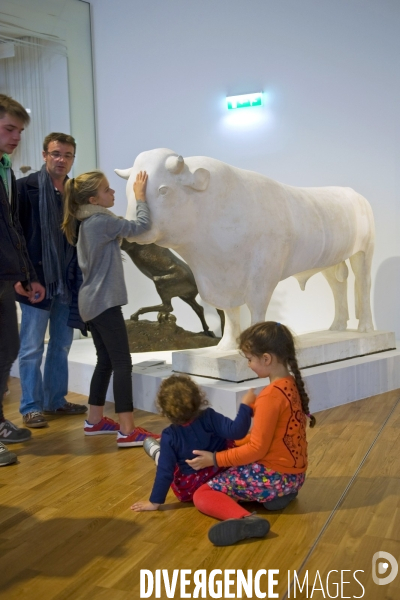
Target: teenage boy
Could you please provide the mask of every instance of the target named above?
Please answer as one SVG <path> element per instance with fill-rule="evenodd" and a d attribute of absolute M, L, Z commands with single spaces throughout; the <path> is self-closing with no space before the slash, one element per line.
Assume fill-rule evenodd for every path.
<path fill-rule="evenodd" d="M 19 428 L 5 418 L 3 411 L 3 400 L 11 367 L 18 354 L 19 342 L 14 286 L 17 282 L 21 293 L 28 303 L 33 305 L 44 299 L 45 289 L 37 280 L 36 274 L 28 255 L 22 230 L 18 218 L 17 202 L 18 197 L 15 177 L 11 167 L 10 155 L 18 146 L 22 132 L 31 119 L 23 106 L 7 95 L 0 94 L 0 255 L 0 467 L 17 461 L 16 454 L 9 451 L 3 442 L 12 443 L 22 442 L 31 438 L 31 432 L 23 428 Z"/>

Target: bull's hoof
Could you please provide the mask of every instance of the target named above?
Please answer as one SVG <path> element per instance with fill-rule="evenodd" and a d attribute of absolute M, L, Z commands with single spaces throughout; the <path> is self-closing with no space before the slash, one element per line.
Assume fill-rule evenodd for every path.
<path fill-rule="evenodd" d="M 347 321 L 345 322 L 338 322 L 334 321 L 330 327 L 329 330 L 332 331 L 346 331 L 347 329 Z"/>
<path fill-rule="evenodd" d="M 373 325 L 369 323 L 367 324 L 363 324 L 359 323 L 358 328 L 359 329 L 357 329 L 359 333 L 367 333 L 371 332 L 375 330 Z"/>
<path fill-rule="evenodd" d="M 139 319 L 139 315 L 135 313 L 136 314 L 132 314 L 130 317 L 130 320 L 134 321 L 138 321 Z"/>

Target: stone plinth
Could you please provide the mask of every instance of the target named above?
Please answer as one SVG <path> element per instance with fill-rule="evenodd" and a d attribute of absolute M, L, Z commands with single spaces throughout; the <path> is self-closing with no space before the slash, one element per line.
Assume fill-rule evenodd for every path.
<path fill-rule="evenodd" d="M 314 366 L 321 365 L 390 350 L 396 348 L 395 333 L 383 331 L 375 331 L 368 333 L 360 333 L 354 330 L 348 330 L 343 332 L 331 331 L 321 331 L 300 335 L 295 338 L 298 362 L 301 369 Z M 174 371 L 198 376 L 211 378 L 238 383 L 256 378 L 254 372 L 249 369 L 246 361 L 237 351 L 221 352 L 216 348 L 203 348 L 205 349 L 187 350 L 172 353 L 172 367 Z"/>
<path fill-rule="evenodd" d="M 349 330 L 341 332 L 340 331 L 319 331 L 300 335 L 296 337 L 296 345 L 298 357 L 299 367 L 304 368 L 344 360 L 355 357 L 363 356 L 379 352 L 391 350 L 396 348 L 396 341 L 394 332 L 382 331 L 374 331 L 367 333 L 360 333 L 355 330 Z"/>
<path fill-rule="evenodd" d="M 255 374 L 247 365 L 247 361 L 236 350 L 232 351 L 219 351 L 214 348 L 212 352 L 207 348 L 185 351 L 172 352 L 172 367 L 174 372 L 185 373 L 210 378 L 233 382 L 241 382 L 258 378 Z"/>

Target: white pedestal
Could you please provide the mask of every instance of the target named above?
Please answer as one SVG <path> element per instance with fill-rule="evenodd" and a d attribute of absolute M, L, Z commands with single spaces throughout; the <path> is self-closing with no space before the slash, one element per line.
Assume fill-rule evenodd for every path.
<path fill-rule="evenodd" d="M 247 360 L 241 356 L 237 350 L 229 351 L 219 351 L 215 348 L 204 348 L 200 349 L 175 351 L 172 352 L 172 367 L 175 372 L 201 376 L 226 381 L 235 382 L 237 383 L 257 379 L 256 375 L 247 365 Z"/>
<path fill-rule="evenodd" d="M 381 331 L 375 331 L 368 333 L 359 333 L 353 329 L 342 332 L 332 331 L 320 331 L 300 335 L 295 338 L 298 362 L 300 369 L 307 367 L 330 363 L 347 359 L 371 354 L 396 348 L 395 334 L 391 332 Z M 201 349 L 176 351 L 172 352 L 172 359 L 173 371 L 234 382 L 241 382 L 254 379 L 256 374 L 247 367 L 247 361 L 237 351 L 223 352 L 214 347 Z"/>
<path fill-rule="evenodd" d="M 310 410 L 316 412 L 400 388 L 400 351 L 398 349 L 303 369 L 302 373 L 310 398 Z M 172 374 L 172 352 L 152 352 L 132 355 L 133 363 L 138 363 L 146 360 L 167 361 L 163 364 L 150 367 L 134 366 L 132 375 L 134 402 L 135 407 L 151 412 L 157 412 L 155 401 L 158 388 L 162 380 Z M 268 384 L 268 379 L 261 379 L 240 383 L 234 383 L 202 377 L 192 376 L 193 380 L 200 385 L 205 392 L 212 407 L 230 418 L 234 418 L 243 395 L 251 387 L 260 390 Z M 92 339 L 74 340 L 69 357 L 69 390 L 88 396 L 90 382 L 96 360 L 96 355 Z M 18 377 L 18 361 L 13 366 L 11 374 Z M 112 383 L 108 391 L 107 400 L 113 401 Z"/>
<path fill-rule="evenodd" d="M 360 357 L 384 351 L 396 349 L 395 333 L 387 331 L 374 331 L 367 333 L 360 333 L 355 330 L 347 330 L 342 332 L 326 330 L 328 331 L 318 331 L 300 335 L 295 338 L 299 367 L 302 368 L 320 365 L 334 362 L 356 357 Z"/>

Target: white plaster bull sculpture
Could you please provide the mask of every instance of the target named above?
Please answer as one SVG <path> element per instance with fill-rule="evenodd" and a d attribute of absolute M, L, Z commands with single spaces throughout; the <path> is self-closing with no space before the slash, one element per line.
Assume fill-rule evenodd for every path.
<path fill-rule="evenodd" d="M 148 172 L 147 197 L 152 219 L 152 228 L 133 240 L 139 243 L 152 243 L 176 250 L 193 270 L 201 298 L 213 306 L 224 310 L 226 318 L 225 331 L 218 350 L 236 349 L 236 340 L 240 332 L 240 306 L 246 303 L 250 310 L 252 323 L 263 321 L 274 289 L 280 281 L 294 274 L 303 290 L 308 279 L 317 272 L 322 272 L 332 289 L 335 303 L 335 316 L 330 330 L 346 330 L 348 318 L 347 283 L 348 269 L 345 260 L 349 259 L 355 275 L 356 316 L 359 320 L 358 332 L 373 331 L 370 303 L 371 265 L 374 246 L 374 221 L 371 208 L 366 199 L 350 188 L 336 187 L 300 188 L 282 184 L 257 173 L 236 168 L 214 159 L 202 156 L 183 158 L 170 149 L 156 149 L 139 154 L 131 169 L 115 171 L 127 181 L 128 207 L 126 218 L 135 219 L 136 207 L 132 186 L 138 172 L 143 169 Z"/>

